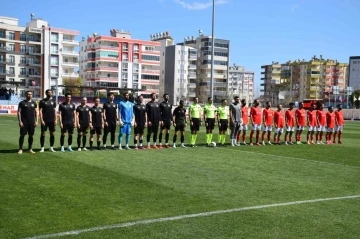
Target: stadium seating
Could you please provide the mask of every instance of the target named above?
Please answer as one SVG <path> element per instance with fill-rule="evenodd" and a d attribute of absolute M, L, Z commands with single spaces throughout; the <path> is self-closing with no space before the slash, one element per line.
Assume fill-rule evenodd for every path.
<path fill-rule="evenodd" d="M 0 99 L 0 105 L 18 105 L 21 100 L 17 95 L 11 95 L 11 96 L 10 100 L 6 100 L 5 97 L 6 96 L 1 96 Z"/>

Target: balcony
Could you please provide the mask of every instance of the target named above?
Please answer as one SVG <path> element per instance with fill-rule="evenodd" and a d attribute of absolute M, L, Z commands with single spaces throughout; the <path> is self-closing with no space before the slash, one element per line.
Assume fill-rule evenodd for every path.
<path fill-rule="evenodd" d="M 94 70 L 98 71 L 113 72 L 118 72 L 119 70 L 119 68 L 118 67 L 106 66 L 100 66 Z"/>
<path fill-rule="evenodd" d="M 194 92 L 188 92 L 187 95 L 187 97 L 195 97 L 196 95 L 196 93 Z"/>
<path fill-rule="evenodd" d="M 73 39 L 71 39 L 63 38 L 62 43 L 64 45 L 77 46 L 79 45 L 79 41 L 77 41 Z"/>
<path fill-rule="evenodd" d="M 188 83 L 187 86 L 187 88 L 196 88 L 196 83 Z"/>
<path fill-rule="evenodd" d="M 265 86 L 267 84 L 263 83 L 261 84 L 259 85 L 261 86 Z"/>
<path fill-rule="evenodd" d="M 7 61 L 5 59 L 1 58 L 0 60 L 0 64 L 6 64 Z"/>
<path fill-rule="evenodd" d="M 15 72 L 13 71 L 4 71 L 2 72 L 6 74 L 6 76 L 13 77 L 15 76 Z"/>
<path fill-rule="evenodd" d="M 2 76 L 6 76 L 7 72 L 8 71 L 3 70 L 1 71 L 0 72 L 1 77 Z"/>
<path fill-rule="evenodd" d="M 14 66 L 15 65 L 15 61 L 13 60 L 7 59 L 6 62 L 9 66 L 10 65 Z"/>
<path fill-rule="evenodd" d="M 41 39 L 39 38 L 28 38 L 26 40 L 28 45 L 29 44 L 35 44 L 33 43 L 37 44 L 41 44 Z"/>
<path fill-rule="evenodd" d="M 51 78 L 58 78 L 59 76 L 60 75 L 56 72 L 57 73 L 51 72 L 53 73 L 50 73 Z"/>
<path fill-rule="evenodd" d="M 79 67 L 79 62 L 73 61 L 63 61 L 62 64 L 62 66 L 67 67 Z"/>
<path fill-rule="evenodd" d="M 188 69 L 196 69 L 198 67 L 196 65 L 190 64 L 188 67 Z"/>
<path fill-rule="evenodd" d="M 227 87 L 227 83 L 225 82 L 214 82 L 214 87 Z"/>
<path fill-rule="evenodd" d="M 62 74 L 63 77 L 76 78 L 80 77 L 79 76 L 79 74 L 77 73 L 72 72 L 68 73 L 64 72 Z"/>
<path fill-rule="evenodd" d="M 79 56 L 79 52 L 75 51 L 67 50 L 63 50 L 62 53 L 62 55 L 75 56 Z"/>
<path fill-rule="evenodd" d="M 142 74 L 145 74 L 158 75 L 160 74 L 160 70 L 156 70 L 142 69 Z"/>
<path fill-rule="evenodd" d="M 189 54 L 189 58 L 187 59 L 192 60 L 197 60 L 197 55 L 195 54 Z"/>
<path fill-rule="evenodd" d="M 41 76 L 40 72 L 38 72 L 30 71 L 26 73 L 27 77 L 41 78 Z"/>
<path fill-rule="evenodd" d="M 31 88 L 40 88 L 41 86 L 40 87 L 40 82 L 35 80 L 29 80 L 27 84 L 26 83 L 26 87 Z"/>
<path fill-rule="evenodd" d="M 26 50 L 26 54 L 33 55 L 41 55 L 41 51 L 37 50 Z"/>
<path fill-rule="evenodd" d="M 189 73 L 188 76 L 189 79 L 196 79 L 196 73 Z"/>
<path fill-rule="evenodd" d="M 0 52 L 7 52 L 8 50 L 9 49 L 5 46 L 0 46 Z"/>
<path fill-rule="evenodd" d="M 118 82 L 119 79 L 116 77 L 99 77 L 101 78 L 97 78 L 96 77 L 95 82 Z"/>
<path fill-rule="evenodd" d="M 39 61 L 27 61 L 27 65 L 30 66 L 35 66 L 40 67 L 41 66 L 41 62 Z"/>

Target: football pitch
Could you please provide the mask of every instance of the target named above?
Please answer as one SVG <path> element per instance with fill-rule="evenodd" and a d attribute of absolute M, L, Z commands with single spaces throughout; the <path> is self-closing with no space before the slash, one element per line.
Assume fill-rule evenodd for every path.
<path fill-rule="evenodd" d="M 23 155 L 17 155 L 19 130 L 16 117 L 1 116 L 0 121 L 1 132 L 0 145 L 0 238 L 166 238 L 360 238 L 360 122 L 345 122 L 343 145 L 294 145 L 250 146 L 211 148 L 206 147 L 132 151 L 108 150 L 104 151 L 39 153 L 39 127 L 37 127 L 34 142 L 34 149 L 37 153 L 32 155 L 27 153 L 27 136 L 25 140 Z M 205 139 L 203 126 L 198 138 L 198 143 L 203 143 Z M 60 133 L 57 128 L 55 146 L 59 146 Z M 45 146 L 49 149 L 49 138 L 47 134 Z M 76 136 L 72 147 L 76 149 Z"/>

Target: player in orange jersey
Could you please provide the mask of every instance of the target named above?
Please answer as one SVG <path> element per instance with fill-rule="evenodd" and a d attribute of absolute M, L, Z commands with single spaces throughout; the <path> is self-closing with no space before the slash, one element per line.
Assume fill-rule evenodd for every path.
<path fill-rule="evenodd" d="M 296 131 L 296 143 L 299 145 L 301 145 L 301 136 L 302 132 L 304 129 L 306 125 L 306 113 L 304 108 L 303 107 L 303 103 L 301 102 L 300 101 L 298 109 L 295 112 L 295 119 L 297 128 Z"/>
<path fill-rule="evenodd" d="M 336 143 L 336 137 L 338 134 L 338 143 L 341 144 L 342 144 L 341 137 L 342 137 L 342 133 L 344 125 L 344 117 L 342 109 L 342 104 L 340 104 L 337 106 L 338 110 L 336 111 L 335 112 L 335 119 L 336 127 L 333 140 L 333 143 Z"/>
<path fill-rule="evenodd" d="M 266 107 L 263 111 L 263 126 L 262 141 L 262 145 L 265 145 L 264 138 L 265 140 L 265 135 L 267 132 L 267 140 L 269 145 L 271 145 L 271 140 L 270 142 L 272 128 L 273 122 L 273 118 L 274 112 L 271 108 L 271 104 L 270 101 L 267 101 L 266 103 Z"/>
<path fill-rule="evenodd" d="M 317 113 L 317 127 L 316 140 L 317 144 L 323 144 L 322 140 L 323 134 L 323 132 L 326 132 L 326 113 L 324 110 L 324 104 L 320 103 L 322 104 L 319 104 L 319 110 L 318 108 L 316 115 Z"/>
<path fill-rule="evenodd" d="M 311 107 L 311 109 L 307 111 L 307 121 L 308 125 L 307 140 L 307 144 L 315 144 L 314 140 L 313 142 L 314 136 L 315 131 L 316 133 L 317 119 L 316 115 L 317 111 L 316 108 L 316 104 L 313 104 Z"/>
<path fill-rule="evenodd" d="M 274 144 L 279 144 L 280 146 L 280 137 L 283 132 L 283 129 L 285 125 L 285 117 L 284 113 L 282 109 L 282 105 L 280 103 L 277 107 L 277 111 L 274 112 L 274 123 L 275 129 L 274 140 Z"/>
<path fill-rule="evenodd" d="M 246 101 L 247 100 L 243 99 L 241 101 L 242 106 L 241 108 L 242 114 L 242 118 L 243 122 L 241 126 L 241 128 L 237 136 L 237 142 L 240 142 L 241 132 L 242 130 L 242 143 L 243 145 L 247 145 L 245 141 L 246 137 L 246 133 L 248 129 L 249 117 L 249 110 L 247 106 Z"/>
<path fill-rule="evenodd" d="M 332 134 L 335 130 L 335 113 L 333 112 L 333 108 L 331 105 L 328 109 L 328 113 L 326 114 L 327 130 L 326 141 L 327 139 L 327 144 L 332 144 L 331 139 Z"/>
<path fill-rule="evenodd" d="M 289 105 L 289 109 L 285 111 L 285 123 L 286 131 L 284 140 L 286 145 L 290 144 L 293 145 L 292 140 L 292 135 L 294 131 L 295 125 L 295 118 L 293 108 L 294 110 L 294 103 L 290 103 Z M 289 134 L 289 144 L 287 138 Z"/>
<path fill-rule="evenodd" d="M 252 122 L 252 129 L 250 135 L 250 145 L 253 146 L 253 136 L 256 130 L 256 145 L 260 146 L 261 145 L 259 142 L 259 137 L 261 128 L 262 114 L 262 110 L 260 106 L 259 106 L 260 104 L 258 100 L 256 100 L 254 101 L 254 105 L 255 106 L 251 107 L 250 114 L 250 118 Z"/>

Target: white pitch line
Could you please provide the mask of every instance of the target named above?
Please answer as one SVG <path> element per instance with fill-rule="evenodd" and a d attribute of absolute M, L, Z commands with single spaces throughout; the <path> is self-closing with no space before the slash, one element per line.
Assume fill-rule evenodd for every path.
<path fill-rule="evenodd" d="M 219 148 L 221 149 L 235 151 L 247 153 L 252 154 L 256 154 L 269 157 L 275 157 L 296 160 L 307 161 L 322 164 L 336 166 L 340 166 L 350 168 L 360 169 L 360 166 L 354 166 L 342 164 L 333 163 L 329 162 L 313 160 L 312 159 L 308 159 L 293 157 L 278 155 L 261 153 L 257 152 L 250 151 L 246 151 L 229 148 Z M 242 147 L 241 145 L 240 149 Z"/>
<path fill-rule="evenodd" d="M 328 198 L 324 198 L 308 200 L 279 203 L 263 205 L 254 206 L 237 208 L 198 213 L 194 214 L 190 214 L 168 217 L 154 219 L 144 220 L 111 225 L 105 226 L 101 226 L 85 229 L 76 230 L 70 231 L 51 234 L 41 235 L 25 238 L 26 239 L 44 239 L 49 238 L 69 236 L 74 235 L 78 235 L 84 233 L 113 229 L 118 228 L 125 228 L 140 225 L 144 225 L 163 222 L 174 221 L 186 219 L 191 218 L 204 217 L 221 214 L 252 210 L 270 208 L 275 207 L 279 207 L 293 205 L 331 201 L 349 199 L 355 199 L 360 198 L 360 195 L 355 195 L 351 196 L 347 196 Z"/>

